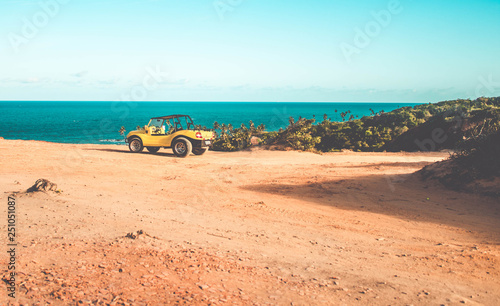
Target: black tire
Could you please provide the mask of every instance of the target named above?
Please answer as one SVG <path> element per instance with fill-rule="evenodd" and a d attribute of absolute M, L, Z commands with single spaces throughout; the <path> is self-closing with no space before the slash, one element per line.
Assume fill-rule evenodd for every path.
<path fill-rule="evenodd" d="M 143 151 L 144 147 L 141 139 L 137 137 L 134 137 L 129 139 L 129 148 L 131 152 L 135 153 L 139 153 Z"/>
<path fill-rule="evenodd" d="M 186 157 L 190 155 L 192 151 L 192 146 L 191 142 L 187 139 L 183 137 L 178 137 L 180 138 L 175 139 L 172 145 L 172 149 L 174 154 L 178 157 Z"/>
<path fill-rule="evenodd" d="M 152 153 L 157 153 L 159 151 L 160 147 L 146 147 L 149 152 Z"/>
<path fill-rule="evenodd" d="M 193 153 L 196 155 L 203 155 L 204 153 L 208 151 L 208 147 L 204 148 L 195 148 L 193 149 Z"/>

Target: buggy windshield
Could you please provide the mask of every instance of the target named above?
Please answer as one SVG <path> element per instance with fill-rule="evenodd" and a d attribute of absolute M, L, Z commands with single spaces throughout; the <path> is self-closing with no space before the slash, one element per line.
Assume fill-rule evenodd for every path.
<path fill-rule="evenodd" d="M 152 118 L 148 126 L 153 126 L 158 128 L 162 128 L 170 133 L 173 132 L 186 129 L 191 130 L 189 129 L 194 129 L 194 125 L 192 119 L 187 115 L 170 115 L 172 116 L 167 116 Z"/>

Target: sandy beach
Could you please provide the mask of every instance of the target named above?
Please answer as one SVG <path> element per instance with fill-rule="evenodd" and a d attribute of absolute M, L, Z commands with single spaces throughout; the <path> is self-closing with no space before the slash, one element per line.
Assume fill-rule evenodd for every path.
<path fill-rule="evenodd" d="M 2 215 L 6 217 L 8 196 L 12 194 L 16 200 L 17 227 L 16 302 L 1 293 L 0 303 L 82 304 L 153 305 L 161 303 L 211 304 L 348 305 L 356 304 L 385 305 L 461 305 L 500 305 L 500 203 L 498 199 L 451 191 L 433 182 L 422 181 L 413 173 L 426 165 L 448 158 L 449 153 L 356 153 L 352 152 L 317 154 L 292 151 L 269 151 L 256 148 L 236 153 L 212 152 L 183 159 L 174 157 L 169 149 L 154 153 L 131 154 L 125 145 L 60 144 L 34 141 L 0 140 L 0 176 Z M 24 193 L 40 177 L 56 183 L 61 192 Z M 8 278 L 5 253 L 0 259 L 3 280 Z M 2 236 L 6 237 L 7 223 L 1 221 Z M 7 292 L 5 280 L 1 290 Z"/>

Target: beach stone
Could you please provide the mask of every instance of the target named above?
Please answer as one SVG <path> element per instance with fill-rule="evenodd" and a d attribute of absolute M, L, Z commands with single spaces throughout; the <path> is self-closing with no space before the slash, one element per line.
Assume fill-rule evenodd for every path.
<path fill-rule="evenodd" d="M 260 142 L 261 141 L 259 137 L 253 136 L 252 136 L 250 140 L 251 144 L 254 145 L 258 145 Z"/>

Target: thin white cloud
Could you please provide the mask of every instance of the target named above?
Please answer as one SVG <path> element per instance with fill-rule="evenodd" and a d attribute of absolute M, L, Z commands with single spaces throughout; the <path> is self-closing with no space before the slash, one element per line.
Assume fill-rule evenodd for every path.
<path fill-rule="evenodd" d="M 80 71 L 82 72 L 75 73 L 71 75 L 71 76 L 79 78 L 81 78 L 85 76 L 90 72 L 86 71 Z"/>

